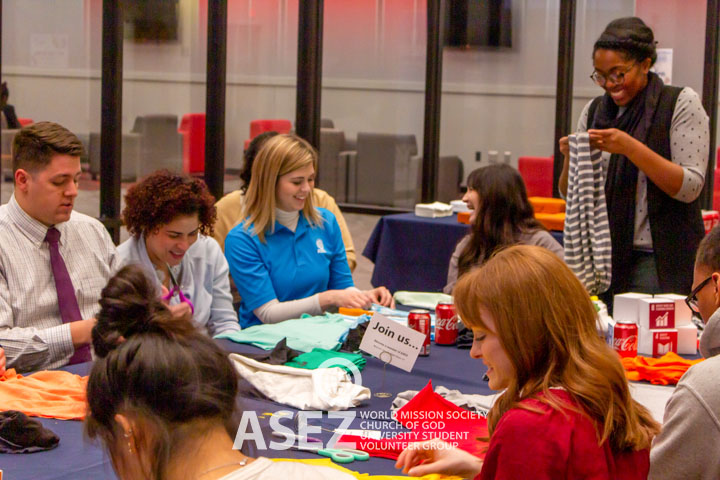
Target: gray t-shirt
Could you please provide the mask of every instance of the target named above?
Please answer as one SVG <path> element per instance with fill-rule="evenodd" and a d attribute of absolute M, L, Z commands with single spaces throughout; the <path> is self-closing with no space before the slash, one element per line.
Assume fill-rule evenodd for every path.
<path fill-rule="evenodd" d="M 532 232 L 521 234 L 518 243 L 524 245 L 534 245 L 546 248 L 556 254 L 559 258 L 564 259 L 564 253 L 563 248 L 550 233 L 544 230 L 536 230 Z M 446 286 L 442 289 L 445 294 L 451 294 L 458 279 L 458 274 L 459 268 L 458 264 L 460 255 L 470 240 L 470 234 L 467 234 L 457 245 L 455 250 L 452 255 L 449 266 Z"/>

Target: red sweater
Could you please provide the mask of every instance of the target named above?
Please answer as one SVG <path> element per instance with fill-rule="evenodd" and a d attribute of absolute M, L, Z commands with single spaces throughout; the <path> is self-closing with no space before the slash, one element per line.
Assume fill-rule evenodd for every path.
<path fill-rule="evenodd" d="M 507 411 L 498 422 L 491 439 L 481 472 L 474 480 L 531 479 L 541 480 L 548 479 L 636 480 L 647 478 L 649 467 L 649 449 L 633 452 L 614 453 L 606 442 L 599 446 L 594 421 L 578 413 L 568 410 L 562 413 L 535 399 L 529 399 L 521 403 L 542 410 L 541 414 L 518 408 Z M 553 389 L 553 393 L 567 402 L 571 402 L 569 394 L 563 390 Z"/>

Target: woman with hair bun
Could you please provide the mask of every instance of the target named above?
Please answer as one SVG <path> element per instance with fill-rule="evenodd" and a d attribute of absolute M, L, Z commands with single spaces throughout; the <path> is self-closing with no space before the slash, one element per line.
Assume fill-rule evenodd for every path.
<path fill-rule="evenodd" d="M 211 339 L 199 332 L 186 318 L 174 316 L 155 295 L 155 287 L 138 266 L 126 266 L 113 277 L 102 292 L 98 322 L 93 331 L 93 346 L 98 357 L 91 371 L 87 386 L 88 414 L 85 429 L 90 438 L 99 438 L 107 449 L 118 477 L 123 480 L 156 479 L 179 480 L 183 479 L 266 480 L 281 478 L 333 480 L 352 480 L 350 476 L 334 469 L 289 462 L 276 463 L 262 457 L 253 459 L 232 448 L 237 427 L 236 402 L 238 377 L 227 356 Z"/>
<path fill-rule="evenodd" d="M 698 197 L 704 184 L 709 152 L 709 122 L 698 95 L 690 88 L 664 85 L 659 76 L 650 70 L 657 58 L 656 43 L 653 32 L 639 17 L 619 18 L 609 23 L 594 45 L 592 80 L 605 90 L 605 94 L 588 103 L 582 111 L 576 131 L 589 133 L 591 147 L 602 150 L 603 167 L 612 249 L 612 283 L 604 298 L 610 304 L 613 294 L 629 291 L 649 293 L 689 293 L 693 274 L 694 254 L 704 233 Z M 561 193 L 567 192 L 569 160 L 568 136 L 558 141 L 565 160 L 559 183 Z"/>
<path fill-rule="evenodd" d="M 439 473 L 483 480 L 496 479 L 548 479 L 638 480 L 648 478 L 650 442 L 660 429 L 648 411 L 632 399 L 621 360 L 597 333 L 595 309 L 584 287 L 562 260 L 546 249 L 536 246 L 516 245 L 500 251 L 483 265 L 461 277 L 454 291 L 457 314 L 475 335 L 469 356 L 482 360 L 486 366 L 491 390 L 504 390 L 488 413 L 489 445 L 484 461 L 437 439 L 410 445 L 398 458 L 396 466 L 411 476 Z"/>
<path fill-rule="evenodd" d="M 156 296 L 166 290 L 170 292 L 169 307 L 175 314 L 191 316 L 196 325 L 212 336 L 240 330 L 238 319 L 232 304 L 229 281 L 229 268 L 221 249 L 211 236 L 216 216 L 213 197 L 202 180 L 185 175 L 178 175 L 164 169 L 151 174 L 127 190 L 123 214 L 124 223 L 132 236 L 118 247 L 118 253 L 125 264 L 137 264 L 143 267 L 155 286 Z M 178 283 L 177 288 L 173 283 L 173 276 Z"/>

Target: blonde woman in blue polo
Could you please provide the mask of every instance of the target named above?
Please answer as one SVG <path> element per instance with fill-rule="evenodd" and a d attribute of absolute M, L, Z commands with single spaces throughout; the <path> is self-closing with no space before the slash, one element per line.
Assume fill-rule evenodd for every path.
<path fill-rule="evenodd" d="M 243 328 L 262 323 L 277 323 L 307 313 L 317 315 L 332 307 L 367 308 L 373 302 L 389 306 L 393 299 L 385 287 L 362 291 L 354 287 L 337 221 L 331 211 L 314 207 L 312 193 L 317 163 L 317 153 L 306 141 L 294 135 L 276 135 L 264 144 L 255 161 L 242 216 L 245 220 L 230 231 L 225 242 L 225 253 L 231 273 L 242 299 L 239 312 L 240 323 Z"/>

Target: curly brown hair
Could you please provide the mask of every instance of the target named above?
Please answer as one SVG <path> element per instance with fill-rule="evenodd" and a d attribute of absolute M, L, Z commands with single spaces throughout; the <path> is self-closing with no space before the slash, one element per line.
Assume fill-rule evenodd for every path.
<path fill-rule="evenodd" d="M 153 231 L 160 226 L 170 222 L 178 216 L 198 214 L 200 225 L 200 233 L 207 236 L 211 236 L 216 218 L 215 200 L 203 180 L 184 175 L 179 175 L 166 170 L 160 170 L 151 174 L 136 184 L 129 188 L 125 196 L 126 205 L 122 213 L 123 220 L 130 234 L 136 237 Z"/>

